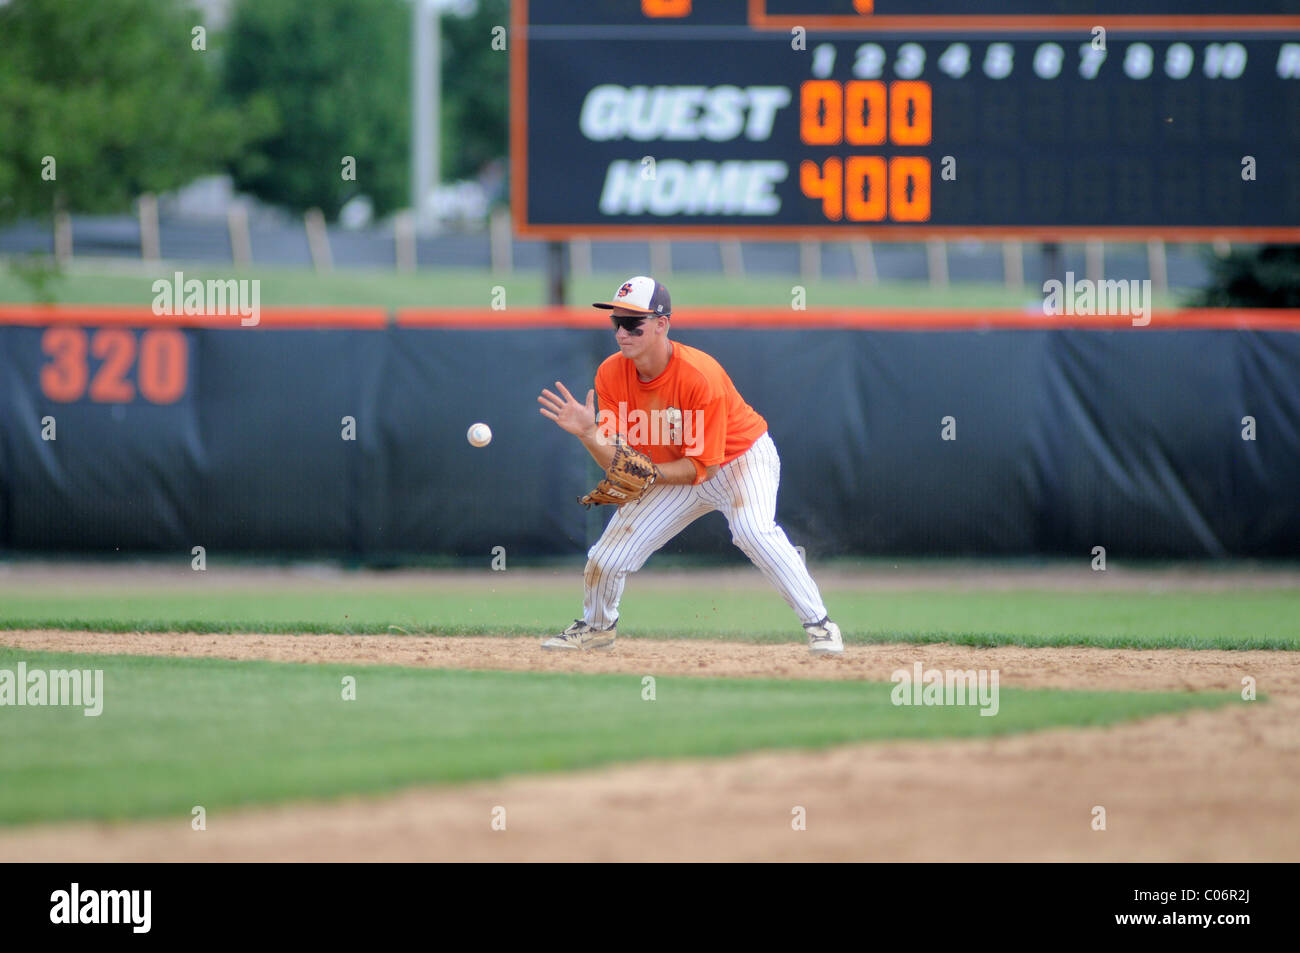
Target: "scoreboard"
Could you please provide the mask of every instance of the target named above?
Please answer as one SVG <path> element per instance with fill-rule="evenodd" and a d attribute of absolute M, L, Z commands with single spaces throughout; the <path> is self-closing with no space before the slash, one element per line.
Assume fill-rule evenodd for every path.
<path fill-rule="evenodd" d="M 1300 0 L 527 0 L 515 0 L 511 38 L 511 134 L 513 209 L 516 230 L 526 236 L 851 238 L 1006 237 L 1053 239 L 1084 237 L 1300 241 Z"/>
<path fill-rule="evenodd" d="M 949 30 L 982 29 L 1022 30 L 1105 27 L 1109 29 L 1300 29 L 1300 4 L 1294 0 L 1077 0 L 987 0 L 980 2 L 968 0 L 749 0 L 749 24 L 777 28 L 795 25 L 857 29 Z M 651 1 L 641 5 L 654 14 L 693 5 L 669 0 Z"/>

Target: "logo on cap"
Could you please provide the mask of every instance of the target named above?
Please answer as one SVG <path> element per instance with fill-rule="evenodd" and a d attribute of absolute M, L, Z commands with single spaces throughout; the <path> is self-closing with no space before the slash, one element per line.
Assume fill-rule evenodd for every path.
<path fill-rule="evenodd" d="M 626 282 L 618 291 L 615 297 L 624 297 L 632 292 L 632 282 Z"/>

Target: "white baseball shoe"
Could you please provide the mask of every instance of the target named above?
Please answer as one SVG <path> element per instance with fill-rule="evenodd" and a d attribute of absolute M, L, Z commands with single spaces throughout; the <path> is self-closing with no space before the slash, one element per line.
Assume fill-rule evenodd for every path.
<path fill-rule="evenodd" d="M 844 650 L 842 637 L 839 626 L 827 617 L 819 622 L 803 626 L 808 636 L 809 650 L 812 655 L 842 655 Z"/>
<path fill-rule="evenodd" d="M 552 650 L 582 650 L 613 647 L 616 635 L 616 626 L 611 626 L 605 630 L 596 629 L 579 619 L 557 636 L 548 639 L 541 643 L 543 649 Z"/>

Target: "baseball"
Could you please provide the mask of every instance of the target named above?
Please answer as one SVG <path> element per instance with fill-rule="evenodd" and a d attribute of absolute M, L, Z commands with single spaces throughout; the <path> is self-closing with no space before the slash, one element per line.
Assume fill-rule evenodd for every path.
<path fill-rule="evenodd" d="M 479 422 L 471 425 L 467 432 L 467 439 L 470 444 L 476 447 L 483 447 L 489 444 L 492 438 L 492 433 L 490 427 L 484 423 Z"/>

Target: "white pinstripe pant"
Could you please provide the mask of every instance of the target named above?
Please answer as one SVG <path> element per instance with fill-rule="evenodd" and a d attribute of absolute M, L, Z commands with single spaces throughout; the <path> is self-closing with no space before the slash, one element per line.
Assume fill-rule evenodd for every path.
<path fill-rule="evenodd" d="M 775 445 L 766 432 L 744 454 L 719 469 L 712 479 L 695 485 L 656 484 L 638 503 L 619 506 L 599 540 L 589 550 L 585 573 L 584 620 L 593 627 L 605 629 L 616 622 L 627 573 L 640 569 L 649 557 L 692 522 L 710 511 L 721 510 L 728 520 L 734 543 L 743 551 L 784 598 L 805 625 L 822 620 L 827 614 L 817 586 L 798 554 L 774 519 L 781 464 Z"/>

